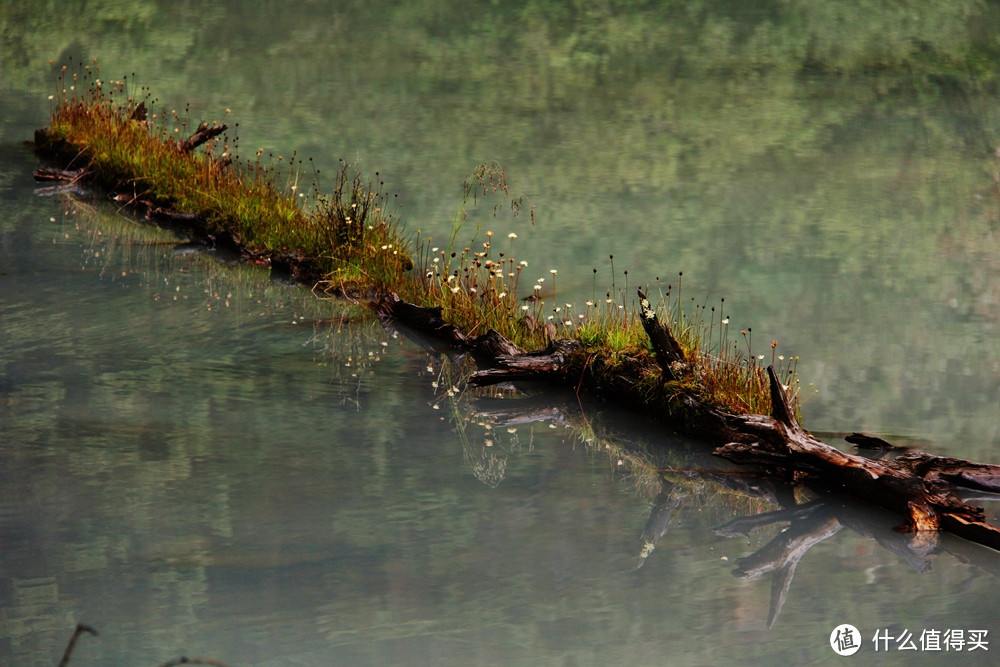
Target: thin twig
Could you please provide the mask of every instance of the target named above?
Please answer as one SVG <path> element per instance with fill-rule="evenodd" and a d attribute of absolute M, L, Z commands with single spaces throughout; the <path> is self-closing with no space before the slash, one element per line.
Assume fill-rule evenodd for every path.
<path fill-rule="evenodd" d="M 188 658 L 183 656 L 163 663 L 157 667 L 174 667 L 178 665 L 190 664 L 201 665 L 209 665 L 213 667 L 229 667 L 224 663 L 217 660 L 205 658 Z"/>
<path fill-rule="evenodd" d="M 94 636 L 98 636 L 98 632 L 93 628 L 84 624 L 78 624 L 75 629 L 67 645 L 61 660 L 58 664 L 58 667 L 64 667 L 68 664 L 77 641 L 80 635 L 85 632 L 89 633 Z"/>

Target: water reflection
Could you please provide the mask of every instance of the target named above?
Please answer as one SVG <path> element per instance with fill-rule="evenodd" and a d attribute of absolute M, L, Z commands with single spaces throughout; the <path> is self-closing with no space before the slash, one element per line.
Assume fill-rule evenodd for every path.
<path fill-rule="evenodd" d="M 77 620 L 95 625 L 102 635 L 82 638 L 76 660 L 154 664 L 181 653 L 259 664 L 539 662 L 660 662 L 668 654 L 702 664 L 742 657 L 761 664 L 825 658 L 830 627 L 848 616 L 868 630 L 885 624 L 983 626 L 998 592 L 994 559 L 944 541 L 931 552 L 915 552 L 890 517 L 817 499 L 714 458 L 703 445 L 568 393 L 508 388 L 469 391 L 466 360 L 413 345 L 349 303 L 333 301 L 188 244 L 184 238 L 109 210 L 104 203 L 74 198 L 35 202 L 29 212 L 35 253 L 55 277 L 38 291 L 5 294 L 0 449 L 5 464 L 1 500 L 4 653 L 17 662 L 52 661 Z"/>
<path fill-rule="evenodd" d="M 709 454 L 710 446 L 681 439 L 664 439 L 651 424 L 645 435 L 632 424 L 595 427 L 580 402 L 574 407 L 568 396 L 564 401 L 540 405 L 537 397 L 518 407 L 519 400 L 508 400 L 489 408 L 477 407 L 467 419 L 483 425 L 490 431 L 511 423 L 523 424 L 535 420 L 565 425 L 590 449 L 606 454 L 616 474 L 626 478 L 636 495 L 651 502 L 650 515 L 641 533 L 635 570 L 641 568 L 667 534 L 675 516 L 684 514 L 690 506 L 715 506 L 717 513 L 735 517 L 713 528 L 716 535 L 727 538 L 748 538 L 754 533 L 769 541 L 749 554 L 736 558 L 732 574 L 739 579 L 753 580 L 772 573 L 771 598 L 765 625 L 773 627 L 787 598 L 798 563 L 815 545 L 832 537 L 845 527 L 888 550 L 917 572 L 930 572 L 932 559 L 946 553 L 965 563 L 972 563 L 994 576 L 1000 573 L 1000 553 L 947 535 L 909 535 L 895 530 L 902 518 L 846 497 L 815 492 L 770 475 L 726 463 Z M 984 493 L 979 500 L 998 501 L 1000 496 Z M 777 534 L 766 528 L 787 523 Z"/>
<path fill-rule="evenodd" d="M 463 178 L 483 158 L 502 162 L 517 193 L 527 193 L 539 214 L 525 259 L 535 268 L 559 267 L 562 288 L 578 304 L 593 296 L 590 271 L 610 253 L 640 281 L 684 270 L 703 293 L 735 303 L 734 326 L 752 326 L 802 357 L 804 375 L 823 391 L 807 408 L 809 424 L 823 428 L 853 427 L 937 441 L 952 454 L 982 459 L 997 448 L 992 416 L 997 386 L 997 250 L 995 188 L 990 187 L 999 123 L 991 33 L 999 12 L 990 2 L 917 3 L 905 18 L 892 4 L 831 10 L 815 3 L 776 3 L 763 12 L 726 2 L 640 8 L 611 5 L 586 11 L 537 3 L 503 3 L 461 13 L 430 3 L 371 2 L 359 7 L 321 1 L 278 16 L 266 3 L 249 7 L 218 1 L 187 8 L 162 1 L 116 3 L 110 17 L 65 16 L 32 4 L 3 26 L 5 71 L 10 74 L 0 132 L 18 140 L 28 137 L 48 111 L 49 59 L 100 57 L 108 77 L 136 72 L 133 83 L 150 86 L 168 110 L 191 103 L 192 116 L 234 107 L 244 150 L 313 156 L 325 173 L 344 155 L 382 173 L 407 206 L 406 224 L 447 240 Z M 372 25 L 396 39 L 371 40 Z M 155 44 L 135 37 L 156 32 Z M 487 213 L 470 222 L 492 224 Z"/>

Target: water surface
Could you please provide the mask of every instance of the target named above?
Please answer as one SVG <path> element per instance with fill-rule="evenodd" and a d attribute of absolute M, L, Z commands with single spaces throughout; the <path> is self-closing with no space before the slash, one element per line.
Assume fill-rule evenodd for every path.
<path fill-rule="evenodd" d="M 75 623 L 93 624 L 101 636 L 81 638 L 73 664 L 158 664 L 180 655 L 212 657 L 230 664 L 715 664 L 815 664 L 834 660 L 827 638 L 837 624 L 850 621 L 865 633 L 867 662 L 991 664 L 986 653 L 873 653 L 872 633 L 987 629 L 998 638 L 996 562 L 950 541 L 924 559 L 892 531 L 896 518 L 843 507 L 803 529 L 816 539 L 794 567 L 734 577 L 787 523 L 728 538 L 716 530 L 737 517 L 778 509 L 768 485 L 719 472 L 704 448 L 626 414 L 564 394 L 475 395 L 462 384 L 463 366 L 382 329 L 352 305 L 331 303 L 264 271 L 183 244 L 187 239 L 128 217 L 93 195 L 41 196 L 29 175 L 38 162 L 22 144 L 47 117 L 51 59 L 98 57 L 107 77 L 127 76 L 191 119 L 221 117 L 228 106 L 240 123 L 240 152 L 312 155 L 325 171 L 342 156 L 380 174 L 401 199 L 406 228 L 447 240 L 467 175 L 482 160 L 498 160 L 536 220 L 476 207 L 458 238 L 517 230 L 516 252 L 540 278 L 557 267 L 560 298 L 576 305 L 628 285 L 677 282 L 700 303 L 721 304 L 765 352 L 770 340 L 802 360 L 806 427 L 831 434 L 861 430 L 950 455 L 997 462 L 1000 294 L 994 149 L 1000 141 L 992 64 L 957 72 L 931 68 L 907 44 L 959 60 L 994 17 L 973 3 L 946 14 L 930 2 L 904 22 L 875 11 L 855 30 L 814 9 L 740 14 L 722 2 L 702 15 L 569 15 L 550 2 L 479 13 L 434 5 L 310 3 L 293 12 L 242 3 L 126 3 L 80 18 L 25 8 L 4 25 L 6 90 L 0 107 L 0 657 L 12 664 L 55 664 Z M 787 61 L 801 47 L 822 67 Z M 646 530 L 656 544 L 638 569 Z M 811 47 L 793 44 L 796 31 L 815 35 Z"/>

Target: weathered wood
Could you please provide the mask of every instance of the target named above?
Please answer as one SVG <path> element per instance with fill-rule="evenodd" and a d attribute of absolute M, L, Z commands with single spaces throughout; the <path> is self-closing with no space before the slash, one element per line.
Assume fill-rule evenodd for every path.
<path fill-rule="evenodd" d="M 936 456 L 924 453 L 915 452 L 901 455 L 894 460 L 898 463 L 907 466 L 917 474 L 929 480 L 939 479 L 962 488 L 1000 494 L 1000 465 L 975 463 L 956 458 Z"/>
<path fill-rule="evenodd" d="M 750 463 L 794 483 L 804 483 L 817 490 L 851 497 L 892 511 L 905 519 L 896 530 L 911 534 L 910 548 L 918 551 L 935 547 L 938 532 L 945 531 L 1000 551 L 1000 530 L 988 523 L 982 508 L 972 506 L 960 499 L 963 491 L 1000 493 L 1000 466 L 919 454 L 907 454 L 888 460 L 846 453 L 818 440 L 800 426 L 786 392 L 772 367 L 767 368 L 772 406 L 771 415 L 732 414 L 702 402 L 696 392 L 679 389 L 667 397 L 660 416 L 673 419 L 682 412 L 686 430 L 724 442 L 713 453 L 738 463 Z M 524 352 L 498 334 L 471 338 L 441 318 L 441 308 L 424 308 L 407 304 L 391 293 L 374 305 L 383 321 L 396 320 L 453 347 L 472 352 L 481 368 L 469 380 L 478 385 L 528 380 L 582 387 L 588 364 L 600 362 L 596 353 L 580 354 L 580 342 L 555 338 L 542 350 Z M 640 290 L 643 326 L 652 343 L 665 383 L 679 378 L 688 368 L 688 362 L 666 324 L 660 322 L 644 293 Z M 853 434 L 848 438 L 869 450 L 901 449 L 873 436 Z"/>
<path fill-rule="evenodd" d="M 553 339 L 545 349 L 529 352 L 523 352 L 518 354 L 497 356 L 490 360 L 491 367 L 481 369 L 472 375 L 469 380 L 471 384 L 479 386 L 493 385 L 505 382 L 538 380 L 568 384 L 573 379 L 566 371 L 566 358 L 581 346 L 578 342 L 570 339 Z"/>
<path fill-rule="evenodd" d="M 687 362 L 683 351 L 669 330 L 668 326 L 661 324 L 645 293 L 641 289 L 637 291 L 640 298 L 641 317 L 642 325 L 654 348 L 656 360 L 662 371 L 664 380 L 669 381 L 679 379 L 680 375 L 687 369 Z"/>
<path fill-rule="evenodd" d="M 211 126 L 207 123 L 203 122 L 191 136 L 177 144 L 178 149 L 183 153 L 191 152 L 191 151 L 229 129 L 225 124 Z"/>
<path fill-rule="evenodd" d="M 717 454 L 735 461 L 781 467 L 800 476 L 814 487 L 862 499 L 902 515 L 906 520 L 897 530 L 910 533 L 935 533 L 945 530 L 992 548 L 1000 550 L 1000 530 L 986 522 L 982 509 L 962 502 L 958 495 L 959 487 L 993 490 L 1000 467 L 924 455 L 905 455 L 890 461 L 881 461 L 844 453 L 812 437 L 792 418 L 789 424 L 782 419 L 750 415 L 742 418 L 747 429 L 762 439 L 757 444 L 731 443 L 715 450 Z M 785 405 L 784 396 L 773 370 L 769 367 L 774 405 Z M 786 414 L 783 407 L 777 407 L 777 413 Z"/>
<path fill-rule="evenodd" d="M 51 181 L 75 183 L 85 176 L 87 172 L 85 168 L 75 169 L 61 169 L 50 167 L 40 167 L 33 172 L 34 179 L 42 181 Z"/>
<path fill-rule="evenodd" d="M 772 417 L 779 422 L 788 428 L 801 430 L 792 408 L 789 402 L 787 394 L 772 367 L 768 367 L 769 389 L 772 406 Z"/>
<path fill-rule="evenodd" d="M 882 452 L 888 452 L 899 448 L 883 439 L 873 436 L 861 433 L 853 433 L 843 438 L 848 442 L 854 445 L 860 449 Z"/>
<path fill-rule="evenodd" d="M 140 102 L 129 115 L 129 119 L 137 122 L 144 123 L 147 121 L 147 108 L 144 100 Z"/>
<path fill-rule="evenodd" d="M 457 327 L 442 320 L 442 307 L 422 307 L 402 301 L 396 293 L 390 292 L 372 304 L 376 314 L 383 323 L 396 323 L 402 325 L 449 347 L 471 353 L 478 363 L 488 364 L 504 358 L 521 356 L 525 352 L 491 328 L 485 334 L 474 337 L 468 336 Z"/>

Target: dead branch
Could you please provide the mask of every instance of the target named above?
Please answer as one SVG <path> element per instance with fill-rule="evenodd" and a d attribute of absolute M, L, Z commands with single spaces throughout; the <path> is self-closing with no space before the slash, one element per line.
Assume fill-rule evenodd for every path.
<path fill-rule="evenodd" d="M 67 645 L 61 660 L 58 664 L 58 667 L 64 667 L 68 664 L 76 645 L 77 641 L 81 635 L 85 632 L 98 637 L 98 632 L 93 628 L 84 624 L 78 624 L 75 629 Z"/>
<path fill-rule="evenodd" d="M 643 396 L 629 395 L 629 378 L 588 378 L 587 388 L 601 392 L 601 381 L 611 388 L 605 393 L 667 419 L 681 422 L 686 431 L 724 442 L 713 453 L 735 462 L 753 465 L 793 483 L 803 483 L 823 492 L 849 496 L 896 513 L 905 519 L 896 530 L 912 534 L 911 548 L 933 548 L 942 530 L 1000 551 L 1000 530 L 988 523 L 982 509 L 962 501 L 963 492 L 1000 492 L 1000 466 L 909 452 L 889 461 L 842 452 L 818 440 L 802 428 L 772 367 L 767 368 L 772 409 L 771 415 L 733 414 L 703 402 L 695 391 L 680 389 L 662 399 L 662 405 L 645 405 Z M 545 349 L 524 352 L 495 332 L 472 338 L 441 318 L 441 308 L 425 308 L 406 303 L 391 293 L 373 305 L 383 322 L 398 322 L 445 345 L 472 353 L 481 368 L 469 380 L 478 385 L 529 380 L 582 388 L 588 363 L 599 364 L 599 353 L 580 354 L 581 344 L 575 340 L 553 339 Z M 678 379 L 690 366 L 666 323 L 660 322 L 644 293 L 640 290 L 643 326 L 652 343 L 664 382 Z M 878 438 L 852 433 L 851 440 L 870 449 L 900 449 Z"/>
<path fill-rule="evenodd" d="M 180 152 L 187 153 L 193 151 L 194 149 L 226 131 L 229 128 L 225 124 L 209 126 L 208 123 L 203 122 L 193 134 L 185 140 L 177 143 Z"/>
<path fill-rule="evenodd" d="M 35 180 L 44 181 L 50 181 L 70 183 L 76 183 L 88 174 L 86 168 L 72 169 L 61 169 L 50 167 L 42 167 L 35 170 L 33 173 Z"/>
<path fill-rule="evenodd" d="M 661 369 L 665 381 L 677 380 L 687 367 L 686 358 L 681 348 L 667 326 L 661 324 L 645 293 L 640 289 L 637 294 L 640 298 L 641 316 L 642 325 L 653 346 L 657 362 Z"/>

